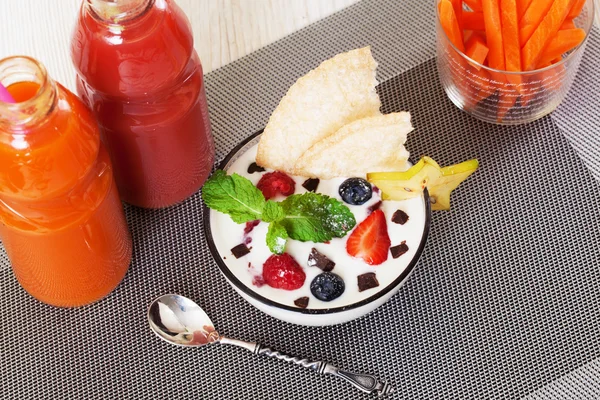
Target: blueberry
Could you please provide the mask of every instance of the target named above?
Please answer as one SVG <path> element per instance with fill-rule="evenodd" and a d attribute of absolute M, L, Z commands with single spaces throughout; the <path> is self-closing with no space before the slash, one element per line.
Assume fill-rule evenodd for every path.
<path fill-rule="evenodd" d="M 371 184 L 364 179 L 360 178 L 349 178 L 342 183 L 339 188 L 339 193 L 343 200 L 347 203 L 353 205 L 361 205 L 371 199 L 372 195 L 372 189 Z"/>
<path fill-rule="evenodd" d="M 342 295 L 345 289 L 345 285 L 343 279 L 339 276 L 330 272 L 325 272 L 316 276 L 311 283 L 310 288 L 312 294 L 318 299 L 324 301 L 331 301 Z"/>

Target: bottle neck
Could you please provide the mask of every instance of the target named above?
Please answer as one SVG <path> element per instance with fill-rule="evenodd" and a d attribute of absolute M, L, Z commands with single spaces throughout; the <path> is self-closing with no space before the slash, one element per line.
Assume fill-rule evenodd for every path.
<path fill-rule="evenodd" d="M 44 66 L 33 58 L 21 56 L 15 56 L 0 60 L 0 82 L 11 91 L 17 102 L 13 103 L 0 102 L 0 129 L 7 131 L 21 131 L 42 123 L 53 110 L 57 102 L 58 94 L 56 84 L 48 75 Z M 23 90 L 23 95 L 16 89 L 27 85 L 27 90 Z"/>
<path fill-rule="evenodd" d="M 107 24 L 114 25 L 118 25 L 134 19 L 143 15 L 152 7 L 154 0 L 85 0 L 85 4 L 86 10 L 99 20 Z"/>

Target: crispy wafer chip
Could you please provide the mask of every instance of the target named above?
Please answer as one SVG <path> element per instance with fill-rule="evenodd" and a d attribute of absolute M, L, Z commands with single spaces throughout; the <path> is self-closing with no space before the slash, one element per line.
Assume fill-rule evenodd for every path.
<path fill-rule="evenodd" d="M 330 179 L 336 177 L 364 177 L 369 171 L 402 171 L 407 169 L 408 152 L 404 146 L 408 135 L 413 129 L 408 112 L 401 112 L 360 119 L 344 126 L 335 133 L 316 143 L 297 160 L 293 173 L 297 175 Z"/>
<path fill-rule="evenodd" d="M 256 161 L 261 166 L 293 174 L 296 161 L 314 144 L 338 131 L 342 126 L 359 119 L 379 114 L 380 100 L 374 88 L 377 84 L 376 75 L 377 62 L 373 59 L 369 46 L 340 54 L 324 62 L 297 81 L 289 90 L 271 116 L 259 143 Z"/>

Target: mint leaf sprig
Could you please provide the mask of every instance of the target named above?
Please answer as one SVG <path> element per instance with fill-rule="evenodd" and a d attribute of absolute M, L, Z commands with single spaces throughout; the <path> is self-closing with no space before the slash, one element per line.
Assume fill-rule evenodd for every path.
<path fill-rule="evenodd" d="M 335 237 L 339 238 L 343 237 L 356 225 L 356 221 L 350 209 L 338 200 L 325 195 L 310 192 L 292 195 L 280 202 L 265 199 L 261 191 L 248 179 L 237 174 L 228 175 L 222 170 L 217 170 L 205 184 L 202 191 L 202 197 L 206 205 L 210 208 L 229 215 L 233 221 L 239 224 L 255 220 L 261 220 L 269 224 L 266 241 L 271 252 L 277 254 L 283 254 L 288 237 L 300 241 L 325 242 Z"/>

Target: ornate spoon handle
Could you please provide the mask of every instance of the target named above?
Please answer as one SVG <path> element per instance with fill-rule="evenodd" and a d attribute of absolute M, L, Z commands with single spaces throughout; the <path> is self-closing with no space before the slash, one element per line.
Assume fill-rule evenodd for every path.
<path fill-rule="evenodd" d="M 322 361 L 312 361 L 290 356 L 253 342 L 248 342 L 225 337 L 221 337 L 219 341 L 222 344 L 226 344 L 233 345 L 244 348 L 258 355 L 263 355 L 276 358 L 284 361 L 296 364 L 315 371 L 320 374 L 337 376 L 345 380 L 364 392 L 371 393 L 375 392 L 379 395 L 386 395 L 392 393 L 394 390 L 387 382 L 378 380 L 374 375 L 349 372 Z"/>

